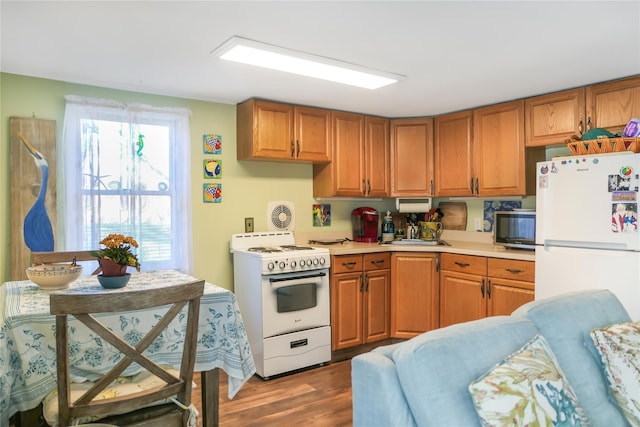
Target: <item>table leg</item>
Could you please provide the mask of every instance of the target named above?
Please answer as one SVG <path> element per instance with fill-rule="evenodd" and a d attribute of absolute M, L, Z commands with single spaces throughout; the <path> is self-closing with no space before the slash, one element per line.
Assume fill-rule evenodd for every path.
<path fill-rule="evenodd" d="M 201 393 L 202 397 L 203 427 L 219 427 L 219 370 L 215 368 L 211 370 L 201 372 L 201 383 L 202 389 Z"/>
<path fill-rule="evenodd" d="M 42 426 L 41 421 L 42 409 L 41 405 L 37 406 L 37 407 L 27 411 L 17 412 L 14 417 L 15 427 L 33 427 Z"/>

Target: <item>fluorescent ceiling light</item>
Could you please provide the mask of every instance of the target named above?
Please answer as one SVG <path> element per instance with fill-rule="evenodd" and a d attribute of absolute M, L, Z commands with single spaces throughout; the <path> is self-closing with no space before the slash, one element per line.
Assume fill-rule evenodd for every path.
<path fill-rule="evenodd" d="M 370 89 L 376 89 L 396 82 L 405 77 L 400 75 L 374 70 L 344 62 L 291 50 L 234 36 L 210 53 L 223 59 L 301 75 L 355 86 Z"/>

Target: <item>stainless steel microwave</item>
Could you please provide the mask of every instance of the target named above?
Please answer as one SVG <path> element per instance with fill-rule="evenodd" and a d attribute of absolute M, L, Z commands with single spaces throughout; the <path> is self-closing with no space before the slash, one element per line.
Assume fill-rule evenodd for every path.
<path fill-rule="evenodd" d="M 527 249 L 531 250 L 535 249 L 536 215 L 535 210 L 514 210 L 510 211 L 494 211 L 494 244 L 498 245 L 502 245 L 508 248 Z"/>

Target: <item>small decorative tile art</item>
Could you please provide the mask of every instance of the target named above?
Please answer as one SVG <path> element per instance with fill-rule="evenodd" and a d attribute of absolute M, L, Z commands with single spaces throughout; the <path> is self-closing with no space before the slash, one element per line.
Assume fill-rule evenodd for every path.
<path fill-rule="evenodd" d="M 203 186 L 203 203 L 221 203 L 222 199 L 222 184 L 218 183 L 214 184 L 209 184 L 205 183 Z"/>
<path fill-rule="evenodd" d="M 222 135 L 210 134 L 204 134 L 203 137 L 203 150 L 204 154 L 222 154 Z"/>
<path fill-rule="evenodd" d="M 493 228 L 494 216 L 494 211 L 520 209 L 522 204 L 522 201 L 494 201 L 488 200 L 484 202 L 484 211 L 483 232 L 492 232 Z"/>
<path fill-rule="evenodd" d="M 218 179 L 222 178 L 222 160 L 214 159 L 203 159 L 203 172 L 204 178 L 209 179 Z"/>
<path fill-rule="evenodd" d="M 316 227 L 331 226 L 331 204 L 314 204 L 312 209 L 313 219 L 313 226 Z"/>

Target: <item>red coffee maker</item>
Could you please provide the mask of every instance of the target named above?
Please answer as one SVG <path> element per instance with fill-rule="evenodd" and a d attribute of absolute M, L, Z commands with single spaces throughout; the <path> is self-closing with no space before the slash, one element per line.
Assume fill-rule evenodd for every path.
<path fill-rule="evenodd" d="M 353 241 L 360 242 L 374 243 L 378 241 L 379 218 L 379 214 L 375 209 L 368 207 L 360 207 L 353 210 L 351 216 L 353 235 Z"/>

